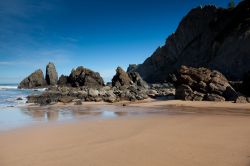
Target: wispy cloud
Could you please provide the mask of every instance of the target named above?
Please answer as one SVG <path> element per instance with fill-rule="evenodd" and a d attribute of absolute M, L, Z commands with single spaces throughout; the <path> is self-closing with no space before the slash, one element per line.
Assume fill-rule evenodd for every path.
<path fill-rule="evenodd" d="M 0 61 L 0 65 L 15 65 L 16 63 L 17 62 L 5 61 Z"/>

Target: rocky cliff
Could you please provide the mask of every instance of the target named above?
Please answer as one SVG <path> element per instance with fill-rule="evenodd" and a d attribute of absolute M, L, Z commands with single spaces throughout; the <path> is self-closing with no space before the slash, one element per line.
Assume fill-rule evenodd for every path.
<path fill-rule="evenodd" d="M 222 72 L 229 80 L 242 80 L 244 74 L 250 70 L 250 46 L 249 48 L 250 40 L 250 0 L 241 1 L 238 6 L 232 9 L 224 9 L 211 6 L 198 7 L 190 11 L 181 21 L 175 33 L 174 33 L 168 37 L 164 46 L 158 48 L 151 57 L 147 58 L 143 64 L 137 66 L 137 67 L 131 65 L 129 70 L 134 70 L 140 73 L 144 80 L 148 82 L 162 82 L 169 81 L 171 74 L 176 72 L 181 65 L 185 65 L 193 67 L 205 67 Z"/>

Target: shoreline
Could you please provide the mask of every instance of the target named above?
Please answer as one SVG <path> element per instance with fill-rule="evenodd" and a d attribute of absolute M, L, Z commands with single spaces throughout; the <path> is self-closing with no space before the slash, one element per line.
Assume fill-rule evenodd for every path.
<path fill-rule="evenodd" d="M 161 109 L 168 108 L 177 108 L 204 109 L 228 109 L 237 111 L 238 110 L 245 110 L 245 111 L 250 113 L 250 103 L 234 103 L 229 101 L 221 102 L 198 101 L 192 101 L 172 100 L 167 100 L 151 99 L 152 98 L 133 102 L 127 101 L 123 101 L 114 103 L 100 102 L 83 102 L 82 105 L 74 105 L 74 103 L 73 102 L 69 103 L 61 103 L 61 102 L 49 105 L 44 106 L 40 106 L 35 104 L 26 104 L 25 106 L 21 106 L 19 107 L 26 108 L 53 108 L 76 107 L 78 108 L 102 106 L 107 106 L 128 107 L 149 108 L 163 108 Z"/>

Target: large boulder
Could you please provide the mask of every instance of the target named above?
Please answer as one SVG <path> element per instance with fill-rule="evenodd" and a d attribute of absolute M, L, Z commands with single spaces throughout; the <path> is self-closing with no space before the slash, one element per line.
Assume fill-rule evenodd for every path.
<path fill-rule="evenodd" d="M 116 75 L 113 77 L 112 82 L 112 86 L 121 87 L 119 86 L 124 86 L 129 87 L 127 86 L 131 85 L 132 81 L 128 74 L 128 73 L 125 72 L 121 67 L 117 67 L 116 71 Z"/>
<path fill-rule="evenodd" d="M 47 86 L 47 84 L 44 78 L 44 77 L 43 73 L 41 69 L 37 70 L 23 80 L 22 80 L 18 86 L 19 89 L 26 89 L 39 88 Z"/>
<path fill-rule="evenodd" d="M 68 78 L 68 82 L 71 86 L 76 87 L 84 86 L 91 87 L 100 87 L 104 86 L 104 82 L 102 78 L 98 72 L 95 72 L 89 69 L 85 68 L 81 66 L 77 68 L 72 70 L 70 76 Z"/>
<path fill-rule="evenodd" d="M 215 96 L 216 95 L 223 97 L 218 100 L 223 100 L 222 98 L 224 98 L 229 101 L 234 101 L 238 96 L 238 94 L 229 83 L 225 76 L 220 73 L 220 72 L 213 70 L 213 71 L 209 69 L 205 68 L 194 68 L 185 66 L 181 66 L 180 70 L 179 71 L 179 76 L 177 81 L 177 85 L 182 85 L 177 87 L 176 93 L 176 97 L 179 99 L 188 100 L 198 100 L 194 97 L 198 94 L 201 96 L 197 99 L 200 100 L 202 99 L 200 97 L 204 97 L 203 100 L 207 100 L 211 101 L 214 98 L 216 102 L 219 97 Z M 205 97 L 205 94 L 214 94 L 210 97 Z"/>
<path fill-rule="evenodd" d="M 46 67 L 46 80 L 48 85 L 53 85 L 51 86 L 57 85 L 58 77 L 58 76 L 55 65 L 54 64 L 50 62 Z"/>
<path fill-rule="evenodd" d="M 224 9 L 209 5 L 207 6 L 200 6 L 191 10 L 181 21 L 175 32 L 168 37 L 164 45 L 160 47 L 148 58 L 140 65 L 135 68 L 131 66 L 128 70 L 135 69 L 141 75 L 144 80 L 150 83 L 163 82 L 168 81 L 170 73 L 174 73 L 179 69 L 181 65 L 185 65 L 195 67 L 205 67 L 222 72 L 229 80 L 242 80 L 244 74 L 250 70 L 250 49 L 249 45 L 250 41 L 250 1 L 246 0 L 240 2 L 238 6 L 232 9 Z"/>

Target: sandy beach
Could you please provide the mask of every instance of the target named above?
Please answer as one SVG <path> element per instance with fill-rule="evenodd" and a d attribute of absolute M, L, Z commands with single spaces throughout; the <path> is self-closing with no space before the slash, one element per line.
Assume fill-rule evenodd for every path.
<path fill-rule="evenodd" d="M 160 101 L 150 105 L 148 102 L 138 104 L 129 104 L 134 108 L 139 106 L 146 109 L 149 106 L 162 106 L 164 103 L 168 105 L 174 104 L 176 105 L 180 104 L 188 106 L 194 106 L 203 110 L 202 114 L 198 112 L 183 114 L 155 114 L 136 116 L 123 117 L 112 119 L 97 119 L 93 120 L 59 124 L 48 124 L 32 127 L 27 127 L 6 132 L 0 133 L 0 165 L 3 166 L 64 166 L 72 165 L 101 166 L 153 166 L 151 165 L 164 166 L 168 165 L 175 166 L 192 166 L 196 165 L 203 166 L 233 166 L 237 165 L 246 166 L 250 165 L 250 116 L 244 112 L 237 114 L 230 113 L 211 114 L 209 109 L 206 109 L 207 103 L 203 103 L 191 102 L 194 103 L 176 101 L 164 102 Z M 237 106 L 243 110 L 249 104 Z M 228 107 L 232 104 L 227 104 L 222 108 Z M 219 108 L 213 112 L 220 112 Z M 222 104 L 214 104 L 218 106 L 222 106 Z M 233 112 L 237 112 L 236 108 Z"/>

